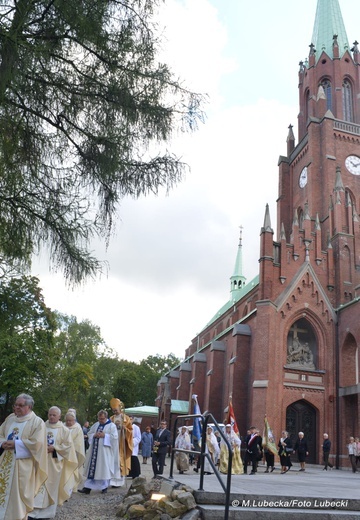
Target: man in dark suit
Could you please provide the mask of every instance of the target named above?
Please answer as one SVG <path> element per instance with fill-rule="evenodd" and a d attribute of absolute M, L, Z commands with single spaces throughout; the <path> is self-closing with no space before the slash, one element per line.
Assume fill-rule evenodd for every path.
<path fill-rule="evenodd" d="M 327 433 L 324 433 L 323 436 L 324 441 L 323 442 L 323 450 L 324 466 L 323 470 L 327 470 L 329 466 L 330 470 L 334 467 L 333 466 L 329 461 L 329 457 L 331 446 L 331 442 Z"/>
<path fill-rule="evenodd" d="M 167 428 L 167 424 L 164 419 L 160 424 L 160 428 L 158 428 L 155 434 L 154 438 L 152 458 L 152 465 L 154 476 L 155 477 L 158 475 L 162 475 L 166 456 L 168 449 L 171 444 L 171 432 Z"/>
<path fill-rule="evenodd" d="M 250 461 L 252 465 L 252 470 L 250 475 L 254 475 L 257 471 L 257 467 L 259 459 L 261 459 L 262 455 L 262 438 L 259 433 L 256 427 L 253 426 L 249 429 L 251 433 L 247 435 L 246 440 L 246 450 L 244 466 L 244 474 L 247 474 L 247 465 Z"/>

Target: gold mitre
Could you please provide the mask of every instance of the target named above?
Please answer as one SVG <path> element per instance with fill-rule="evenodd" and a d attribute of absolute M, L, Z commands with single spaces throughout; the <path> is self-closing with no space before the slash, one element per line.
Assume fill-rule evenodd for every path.
<path fill-rule="evenodd" d="M 121 401 L 117 398 L 112 398 L 110 401 L 110 407 L 113 409 L 120 408 L 122 410 L 124 409 L 124 405 L 122 401 Z"/>

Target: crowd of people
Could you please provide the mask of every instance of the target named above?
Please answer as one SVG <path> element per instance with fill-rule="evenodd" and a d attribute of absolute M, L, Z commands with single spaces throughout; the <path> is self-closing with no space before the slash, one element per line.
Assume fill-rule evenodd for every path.
<path fill-rule="evenodd" d="M 48 417 L 45 422 L 33 412 L 34 400 L 30 395 L 20 394 L 15 401 L 12 412 L 0 426 L 0 520 L 25 520 L 54 518 L 58 507 L 70 498 L 73 492 L 89 495 L 93 489 L 105 494 L 109 487 L 122 487 L 126 478 L 134 479 L 141 474 L 140 463 L 138 457 L 140 444 L 142 448 L 143 464 L 151 457 L 154 476 L 162 475 L 171 437 L 166 422 L 162 421 L 158 430 L 152 432 L 150 426 L 142 433 L 134 418 L 126 415 L 124 405 L 118 398 L 113 398 L 110 402 L 112 414 L 109 418 L 107 410 L 100 410 L 97 415 L 97 421 L 90 427 L 88 420 L 81 426 L 77 420 L 75 409 L 71 408 L 64 415 L 63 422 L 60 407 L 52 406 L 48 411 Z"/>
<path fill-rule="evenodd" d="M 220 473 L 227 474 L 229 462 L 229 445 L 232 453 L 232 462 L 231 473 L 255 475 L 258 471 L 259 461 L 265 461 L 265 473 L 272 473 L 275 469 L 275 456 L 279 455 L 281 475 L 287 473 L 293 465 L 291 457 L 295 455 L 300 466 L 300 473 L 306 470 L 306 459 L 309 455 L 308 443 L 303 432 L 299 431 L 296 440 L 292 441 L 287 431 L 282 431 L 277 446 L 270 447 L 261 436 L 259 429 L 252 425 L 243 439 L 235 432 L 231 424 L 227 424 L 224 429 L 222 438 L 217 430 L 214 431 L 212 427 L 208 426 L 206 434 L 204 469 L 204 474 L 210 474 L 214 472 L 214 466 L 218 466 Z M 347 446 L 352 472 L 358 472 L 357 468 L 360 461 L 360 438 L 350 437 Z M 190 450 L 199 450 L 200 446 L 195 447 L 185 425 L 180 429 L 175 442 L 175 448 Z M 331 442 L 328 434 L 324 432 L 322 448 L 324 470 L 332 469 L 333 465 L 330 461 Z M 180 474 L 182 474 L 189 469 L 189 461 L 193 461 L 193 456 L 179 450 L 175 455 L 176 464 Z M 195 464 L 194 471 L 198 472 L 201 464 L 201 457 L 195 457 Z"/>
<path fill-rule="evenodd" d="M 283 431 L 276 450 L 272 450 L 264 444 L 259 430 L 254 426 L 250 427 L 243 441 L 244 445 L 243 451 L 241 450 L 242 442 L 240 437 L 234 430 L 232 424 L 226 424 L 222 436 L 210 426 L 207 427 L 204 468 L 204 474 L 210 474 L 214 472 L 214 466 L 219 466 L 220 473 L 227 474 L 229 465 L 229 445 L 232 453 L 231 474 L 247 474 L 250 468 L 250 475 L 256 475 L 259 463 L 264 458 L 266 465 L 265 473 L 273 472 L 275 468 L 275 454 L 279 455 L 281 467 L 281 474 L 287 473 L 292 465 L 290 456 L 296 453 L 300 464 L 300 471 L 305 471 L 305 459 L 309 454 L 306 440 L 302 431 L 300 432 L 294 446 L 287 432 Z M 187 431 L 187 426 L 182 426 L 175 441 L 175 448 L 190 450 L 196 449 Z M 179 451 L 174 455 L 180 475 L 189 469 L 189 457 L 186 453 Z M 331 444 L 329 440 L 324 445 L 324 461 L 327 466 L 332 467 L 328 460 Z M 198 472 L 202 461 L 198 456 L 194 470 Z"/>
<path fill-rule="evenodd" d="M 21 393 L 15 400 L 13 411 L 0 426 L 0 520 L 26 520 L 55 518 L 56 510 L 75 492 L 90 494 L 93 489 L 105 494 L 110 486 L 123 487 L 126 478 L 137 478 L 141 473 L 138 451 L 141 445 L 142 465 L 151 460 L 154 479 L 163 474 L 166 458 L 171 446 L 171 433 L 163 419 L 157 431 L 147 426 L 143 433 L 132 417 L 126 416 L 124 404 L 115 397 L 110 402 L 112 414 L 109 418 L 107 410 L 99 410 L 97 420 L 91 427 L 87 421 L 81 426 L 77 420 L 75 409 L 69 409 L 65 414 L 63 423 L 61 410 L 55 405 L 50 408 L 45 422 L 33 412 L 33 397 Z M 287 473 L 292 466 L 291 457 L 296 454 L 301 471 L 305 471 L 306 458 L 309 454 L 309 447 L 303 432 L 299 432 L 295 443 L 291 440 L 287 431 L 283 431 L 277 445 L 264 442 L 256 426 L 250 427 L 243 441 L 230 424 L 226 424 L 222 435 L 209 424 L 206 430 L 203 469 L 205 474 L 212 474 L 217 465 L 221 473 L 228 473 L 230 448 L 232 456 L 231 474 L 255 474 L 262 459 L 266 462 L 265 473 L 273 472 L 275 468 L 275 455 L 280 456 L 281 474 Z M 202 446 L 198 443 L 195 447 L 188 426 L 180 426 L 174 443 L 176 466 L 180 474 L 185 474 L 193 463 L 196 473 L 201 467 L 201 456 L 193 457 Z M 360 438 L 350 437 L 347 446 L 352 471 L 356 473 L 360 455 Z M 328 434 L 323 433 L 323 448 L 324 470 L 333 469 L 329 459 L 331 444 Z"/>

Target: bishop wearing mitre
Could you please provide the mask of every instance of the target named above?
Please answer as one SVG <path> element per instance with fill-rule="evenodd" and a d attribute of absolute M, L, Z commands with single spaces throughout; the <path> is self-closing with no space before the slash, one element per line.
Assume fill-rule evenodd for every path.
<path fill-rule="evenodd" d="M 111 479 L 111 485 L 115 487 L 119 487 L 125 484 L 125 478 L 129 473 L 131 466 L 131 457 L 133 449 L 133 430 L 131 420 L 124 412 L 125 408 L 124 403 L 117 398 L 112 398 L 110 402 L 110 406 L 114 415 L 109 418 L 116 425 L 118 432 L 119 452 L 120 466 L 120 479 L 118 478 Z"/>

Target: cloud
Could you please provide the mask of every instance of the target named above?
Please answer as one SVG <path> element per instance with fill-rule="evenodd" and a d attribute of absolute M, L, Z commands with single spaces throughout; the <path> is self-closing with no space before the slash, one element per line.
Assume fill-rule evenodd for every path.
<path fill-rule="evenodd" d="M 213 280 L 212 290 L 219 291 L 226 286 L 225 280 L 231 276 L 236 253 L 239 225 L 243 225 L 244 253 L 255 252 L 250 261 L 253 266 L 247 265 L 250 276 L 254 277 L 258 269 L 259 235 L 266 203 L 269 203 L 272 211 L 273 227 L 276 227 L 277 163 L 279 154 L 278 137 L 282 132 L 285 152 L 287 127 L 293 107 L 284 107 L 279 102 L 261 100 L 255 105 L 247 107 L 233 106 L 211 118 L 187 145 L 184 158 L 192 167 L 191 172 L 180 186 L 174 189 L 168 196 L 152 197 L 136 201 L 126 200 L 120 207 L 121 219 L 115 238 L 110 245 L 108 255 L 112 275 L 123 276 L 135 283 L 141 283 L 143 287 L 157 287 L 159 291 L 182 286 L 187 281 L 200 290 L 208 291 L 207 281 L 211 276 Z M 275 135 L 275 140 L 268 136 Z"/>
<path fill-rule="evenodd" d="M 187 86 L 193 90 L 209 94 L 213 104 L 220 95 L 219 86 L 223 77 L 236 69 L 238 65 L 235 59 L 229 56 L 224 52 L 228 41 L 228 34 L 226 28 L 219 18 L 217 9 L 207 0 L 186 0 L 182 1 L 168 0 L 163 5 L 160 12 L 159 23 L 163 25 L 165 29 L 163 34 L 164 38 L 160 56 L 184 81 Z"/>
<path fill-rule="evenodd" d="M 167 195 L 162 194 L 136 200 L 124 199 L 119 207 L 119 218 L 114 236 L 107 251 L 99 242 L 93 243 L 97 256 L 110 264 L 109 276 L 74 291 L 68 291 L 60 275 L 49 275 L 41 259 L 34 264 L 34 272 L 39 274 L 47 304 L 65 313 L 75 315 L 80 319 L 89 319 L 101 328 L 101 332 L 107 344 L 118 351 L 121 357 L 137 361 L 155 353 L 166 354 L 173 352 L 181 357 L 191 341 L 228 299 L 239 237 L 239 225 L 243 226 L 243 271 L 249 282 L 257 273 L 260 243 L 259 235 L 267 202 L 270 206 L 272 225 L 276 228 L 277 166 L 279 154 L 286 154 L 287 127 L 292 122 L 296 132 L 297 100 L 296 84 L 298 51 L 291 58 L 291 69 L 273 57 L 279 55 L 279 45 L 285 45 L 280 38 L 290 38 L 288 25 L 281 34 L 281 21 L 275 31 L 267 20 L 259 20 L 255 28 L 251 16 L 259 12 L 259 5 L 246 4 L 236 35 L 237 48 L 228 46 L 235 41 L 234 31 L 230 36 L 225 22 L 227 14 L 208 0 L 168 0 L 163 7 L 161 21 L 166 27 L 167 40 L 161 56 L 192 90 L 209 93 L 206 122 L 193 134 L 180 134 L 174 139 L 170 149 L 192 167 L 183 182 Z M 290 79 L 295 88 L 292 96 L 288 96 L 289 83 L 282 85 L 278 81 L 285 76 Z M 236 2 L 235 17 L 245 4 Z M 292 31 L 296 35 L 301 30 L 297 27 Z M 275 74 L 280 70 L 284 71 L 279 78 Z M 235 24 L 235 20 L 227 19 L 228 24 Z"/>

